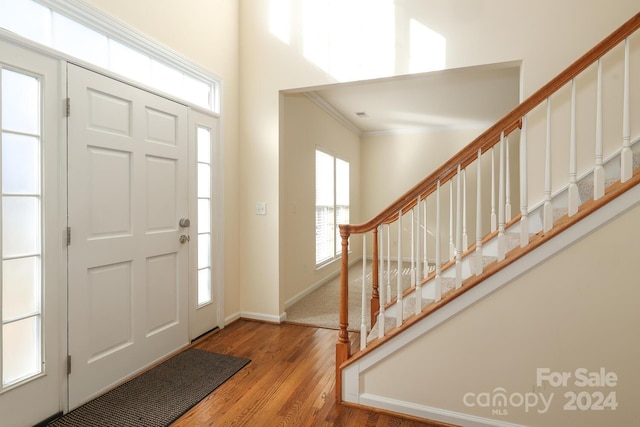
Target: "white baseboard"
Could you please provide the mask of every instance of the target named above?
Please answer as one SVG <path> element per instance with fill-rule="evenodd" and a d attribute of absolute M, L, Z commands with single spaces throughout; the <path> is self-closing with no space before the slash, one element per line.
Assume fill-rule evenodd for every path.
<path fill-rule="evenodd" d="M 237 320 L 240 319 L 241 315 L 241 313 L 239 312 L 237 312 L 232 315 L 225 318 L 224 320 L 224 324 L 225 326 L 228 325 Z"/>
<path fill-rule="evenodd" d="M 282 315 L 278 316 L 263 314 L 264 313 L 241 312 L 239 317 L 242 318 L 267 322 L 273 323 L 277 323 L 277 324 L 281 323 Z"/>
<path fill-rule="evenodd" d="M 413 403 L 396 400 L 369 394 L 362 394 L 359 400 L 359 404 L 384 409 L 390 411 L 409 415 L 430 420 L 468 427 L 525 427 L 519 424 L 508 423 L 497 420 L 475 416 L 437 408 L 430 407 Z"/>
<path fill-rule="evenodd" d="M 225 318 L 224 323 L 225 326 L 237 320 L 242 318 L 247 319 L 267 322 L 274 323 L 282 323 L 282 321 L 286 320 L 286 313 L 284 313 L 279 316 L 267 315 L 262 313 L 242 312 L 237 312 L 232 315 Z"/>

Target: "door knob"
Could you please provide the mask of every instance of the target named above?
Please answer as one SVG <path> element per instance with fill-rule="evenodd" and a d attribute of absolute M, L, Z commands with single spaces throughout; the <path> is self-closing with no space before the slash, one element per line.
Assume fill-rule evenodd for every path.
<path fill-rule="evenodd" d="M 189 227 L 190 225 L 190 219 L 188 218 L 181 218 L 179 221 L 179 226 L 183 228 Z"/>
<path fill-rule="evenodd" d="M 184 244 L 185 243 L 191 240 L 189 235 L 181 235 L 179 238 L 180 243 Z"/>

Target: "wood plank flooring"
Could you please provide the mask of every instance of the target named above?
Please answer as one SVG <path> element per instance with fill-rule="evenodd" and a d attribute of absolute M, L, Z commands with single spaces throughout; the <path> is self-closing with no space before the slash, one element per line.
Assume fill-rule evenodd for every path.
<path fill-rule="evenodd" d="M 251 359 L 248 365 L 171 425 L 173 427 L 196 426 L 399 426 L 431 426 L 438 425 L 398 417 L 388 413 L 383 413 L 335 404 L 335 344 L 338 331 L 290 324 L 279 325 L 243 320 L 239 320 L 221 330 L 212 333 L 196 342 L 193 347 L 220 353 Z"/>

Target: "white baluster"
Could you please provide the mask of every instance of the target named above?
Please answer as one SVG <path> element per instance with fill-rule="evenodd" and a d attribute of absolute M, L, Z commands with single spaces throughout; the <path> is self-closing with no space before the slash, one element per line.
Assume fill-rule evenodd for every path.
<path fill-rule="evenodd" d="M 391 224 L 387 224 L 387 248 L 388 246 L 387 255 L 388 253 L 387 260 L 387 279 L 386 283 L 387 287 L 386 300 L 386 304 L 390 303 L 391 299 L 391 291 L 392 287 L 391 282 L 391 245 L 390 234 Z"/>
<path fill-rule="evenodd" d="M 623 104 L 623 145 L 621 153 L 621 182 L 625 182 L 631 178 L 633 174 L 633 154 L 630 147 L 630 91 L 629 87 L 630 83 L 630 68 L 629 39 L 627 37 L 625 43 L 624 83 Z"/>
<path fill-rule="evenodd" d="M 367 340 L 366 311 L 366 296 L 367 292 L 366 269 L 366 234 L 363 233 L 363 239 L 362 244 L 363 248 L 362 259 L 362 287 L 361 310 L 360 340 L 360 349 L 365 349 Z"/>
<path fill-rule="evenodd" d="M 577 181 L 577 150 L 576 127 L 576 84 L 575 79 L 572 79 L 571 102 L 570 125 L 570 155 L 569 176 L 568 199 L 568 216 L 570 217 L 574 215 L 578 212 L 578 208 L 580 204 L 580 199 Z"/>
<path fill-rule="evenodd" d="M 429 273 L 428 252 L 428 238 L 427 215 L 427 200 L 426 196 L 424 200 L 423 213 L 423 221 L 424 225 L 423 234 L 423 270 L 424 268 L 423 274 L 423 278 L 427 277 Z"/>
<path fill-rule="evenodd" d="M 377 318 L 378 334 L 378 338 L 384 337 L 385 333 L 385 305 L 389 298 L 387 295 L 390 293 L 390 289 L 388 292 L 385 288 L 388 288 L 390 281 L 390 226 L 391 225 L 387 224 L 387 269 L 386 273 L 387 277 L 387 286 L 385 287 L 383 283 L 380 287 L 379 304 L 379 312 Z M 382 225 L 379 233 L 382 239 Z M 381 247 L 383 242 L 381 240 Z M 382 272 L 379 274 L 383 274 Z"/>
<path fill-rule="evenodd" d="M 456 248 L 455 265 L 456 287 L 458 290 L 462 285 L 462 268 L 461 259 L 462 237 L 462 220 L 461 205 L 462 207 L 461 198 L 461 167 L 458 163 L 457 170 L 457 180 L 456 203 Z"/>
<path fill-rule="evenodd" d="M 456 250 L 454 240 L 454 220 L 453 211 L 454 213 L 453 206 L 453 180 L 451 178 L 449 188 L 449 260 L 453 260 L 455 258 L 455 254 Z"/>
<path fill-rule="evenodd" d="M 402 250 L 401 252 L 402 244 L 402 209 L 398 213 L 398 245 L 397 282 L 397 296 L 396 311 L 397 315 L 396 320 L 396 326 L 398 327 L 402 326 L 403 316 L 402 273 Z"/>
<path fill-rule="evenodd" d="M 476 222 L 476 237 L 475 262 L 475 266 L 474 271 L 476 275 L 482 274 L 483 268 L 482 228 L 482 190 L 481 162 L 482 150 L 478 148 L 477 175 L 477 179 Z"/>
<path fill-rule="evenodd" d="M 505 147 L 504 131 L 501 133 L 499 145 L 499 178 L 498 201 L 498 238 L 497 243 L 498 247 L 497 252 L 497 260 L 502 261 L 505 257 L 506 252 L 505 229 L 505 196 L 504 192 L 505 188 L 505 178 L 504 174 L 505 170 L 505 161 L 504 157 Z"/>
<path fill-rule="evenodd" d="M 511 194 L 510 186 L 510 164 L 509 141 L 509 137 L 507 134 L 505 141 L 506 144 L 505 149 L 505 195 L 506 199 L 505 204 L 505 224 L 509 222 L 512 218 L 511 207 L 511 201 L 510 192 Z"/>
<path fill-rule="evenodd" d="M 382 267 L 378 273 L 380 277 L 379 284 L 380 282 L 380 298 L 378 301 L 378 315 L 376 323 L 378 324 L 378 338 L 384 337 L 384 318 L 385 296 L 385 287 L 382 281 L 382 277 L 384 274 Z M 384 231 L 384 223 L 378 227 L 378 235 L 380 239 L 380 249 L 383 250 L 384 245 L 384 237 L 382 232 Z M 389 226 L 387 223 L 387 242 L 389 239 Z M 389 259 L 391 255 L 391 252 L 387 251 L 387 259 Z M 381 254 L 381 261 L 384 265 L 384 260 Z M 387 267 L 387 279 L 389 276 L 389 270 Z"/>
<path fill-rule="evenodd" d="M 528 160 L 527 151 L 527 139 L 526 116 L 523 116 L 522 121 L 522 126 L 520 140 L 520 200 L 521 204 L 520 209 L 521 214 L 520 227 L 520 243 L 521 247 L 525 247 L 529 242 L 528 204 L 528 185 L 527 164 Z"/>
<path fill-rule="evenodd" d="M 441 253 L 440 255 L 441 247 L 441 241 L 440 236 L 441 232 L 440 209 L 440 182 L 438 179 L 437 183 L 436 196 L 436 234 L 435 239 L 436 243 L 435 248 L 435 269 L 436 271 L 434 284 L 435 294 L 435 301 L 440 301 L 442 293 L 441 286 Z"/>
<path fill-rule="evenodd" d="M 378 271 L 379 281 L 379 303 L 383 303 L 385 301 L 382 297 L 382 290 L 385 286 L 384 280 L 385 278 L 385 261 L 384 232 L 384 224 L 382 224 L 378 227 L 379 257 L 379 267 Z"/>
<path fill-rule="evenodd" d="M 493 232 L 497 230 L 497 220 L 495 204 L 495 163 L 494 146 L 491 149 L 491 191 L 490 200 L 491 204 L 490 219 L 490 231 Z"/>
<path fill-rule="evenodd" d="M 415 229 L 416 231 L 415 224 L 415 207 L 411 210 L 410 245 L 410 255 L 411 259 L 410 264 L 410 286 L 414 287 L 416 283 L 416 268 L 415 245 Z"/>
<path fill-rule="evenodd" d="M 546 134 L 545 157 L 545 200 L 543 210 L 543 231 L 546 232 L 550 231 L 553 226 L 553 211 L 551 201 L 551 125 L 551 105 L 550 98 L 547 98 L 547 113 Z"/>
<path fill-rule="evenodd" d="M 462 195 L 462 217 L 463 215 L 462 224 L 462 251 L 465 252 L 468 250 L 468 245 L 467 222 L 467 214 L 466 203 L 467 199 L 466 184 L 466 169 L 462 169 L 462 188 L 463 186 Z"/>
<path fill-rule="evenodd" d="M 420 242 L 420 196 L 418 196 L 416 206 L 414 209 L 416 210 L 416 219 L 417 223 L 416 232 L 416 266 L 415 273 L 417 277 L 416 283 L 415 296 L 415 313 L 418 314 L 422 311 L 422 292 L 421 288 L 422 278 L 419 273 L 421 271 L 420 266 L 420 261 L 421 257 L 420 250 L 421 249 Z"/>
<path fill-rule="evenodd" d="M 599 59 L 597 69 L 597 78 L 596 121 L 596 131 L 595 158 L 594 181 L 594 200 L 597 200 L 604 196 L 605 190 L 605 176 L 603 164 L 603 124 L 602 101 L 602 66 L 601 59 Z"/>

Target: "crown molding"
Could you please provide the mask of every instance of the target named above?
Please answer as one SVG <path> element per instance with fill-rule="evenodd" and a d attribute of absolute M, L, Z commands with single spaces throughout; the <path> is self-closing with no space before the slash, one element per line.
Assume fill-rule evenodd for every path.
<path fill-rule="evenodd" d="M 307 98 L 324 111 L 344 126 L 349 130 L 358 136 L 360 136 L 363 134 L 362 130 L 337 110 L 331 105 L 315 91 L 302 92 Z"/>

